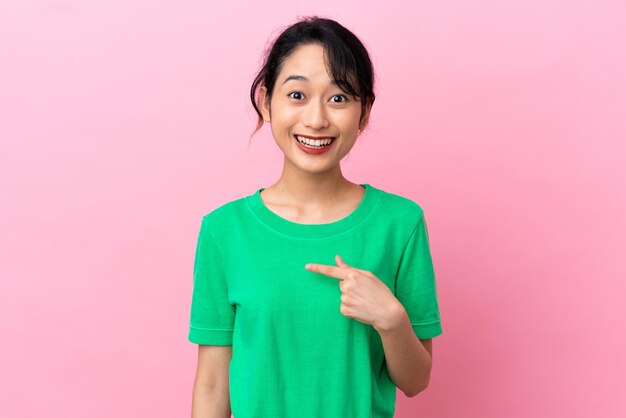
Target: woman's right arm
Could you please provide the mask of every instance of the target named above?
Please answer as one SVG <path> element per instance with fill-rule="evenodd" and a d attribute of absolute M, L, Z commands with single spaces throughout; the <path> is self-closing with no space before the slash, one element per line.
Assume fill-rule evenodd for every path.
<path fill-rule="evenodd" d="M 232 355 L 232 346 L 202 345 L 198 344 L 198 365 L 194 384 L 192 400 L 192 418 L 231 418 L 231 411 L 229 387 L 229 366 Z"/>

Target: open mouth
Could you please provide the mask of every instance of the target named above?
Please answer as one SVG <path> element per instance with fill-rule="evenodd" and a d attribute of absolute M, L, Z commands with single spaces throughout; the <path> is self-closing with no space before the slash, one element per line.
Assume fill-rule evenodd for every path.
<path fill-rule="evenodd" d="M 294 135 L 294 139 L 300 143 L 304 147 L 317 150 L 325 148 L 332 144 L 336 138 L 334 137 L 330 137 L 319 139 L 313 139 L 305 137 L 298 135 Z"/>

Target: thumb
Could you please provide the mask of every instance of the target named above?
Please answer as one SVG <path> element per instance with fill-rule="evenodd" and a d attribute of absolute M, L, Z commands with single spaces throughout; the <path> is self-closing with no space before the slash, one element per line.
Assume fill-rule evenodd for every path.
<path fill-rule="evenodd" d="M 345 263 L 341 257 L 337 254 L 335 257 L 336 262 L 339 267 L 351 267 L 346 263 Z"/>

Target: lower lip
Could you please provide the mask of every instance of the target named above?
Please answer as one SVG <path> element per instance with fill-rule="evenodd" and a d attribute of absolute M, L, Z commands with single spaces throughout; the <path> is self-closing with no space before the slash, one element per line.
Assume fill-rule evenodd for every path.
<path fill-rule="evenodd" d="M 318 149 L 309 148 L 302 144 L 297 140 L 295 136 L 292 137 L 300 149 L 307 153 L 312 154 L 321 154 L 325 152 L 333 145 L 336 140 L 336 138 L 332 140 L 333 141 L 329 144 Z"/>

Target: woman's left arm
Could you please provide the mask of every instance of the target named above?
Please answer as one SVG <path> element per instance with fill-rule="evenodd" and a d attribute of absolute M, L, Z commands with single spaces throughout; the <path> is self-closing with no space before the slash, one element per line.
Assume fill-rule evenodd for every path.
<path fill-rule="evenodd" d="M 396 386 L 401 389 L 406 396 L 411 397 L 415 396 L 428 386 L 432 364 L 432 338 L 422 340 L 418 339 L 411 325 L 406 311 L 401 304 L 397 303 L 389 317 L 387 322 L 374 326 L 381 336 L 384 349 L 388 373 Z"/>
<path fill-rule="evenodd" d="M 341 293 L 340 312 L 344 315 L 370 325 L 381 335 L 389 375 L 396 386 L 400 388 L 407 396 L 412 397 L 424 390 L 428 386 L 432 362 L 432 339 L 420 341 L 417 337 L 411 325 L 407 312 L 402 304 L 385 284 L 371 272 L 348 265 L 340 256 L 336 255 L 337 266 L 326 265 L 317 263 L 309 263 L 304 267 L 311 271 L 322 274 L 332 278 L 339 279 L 339 286 Z"/>

